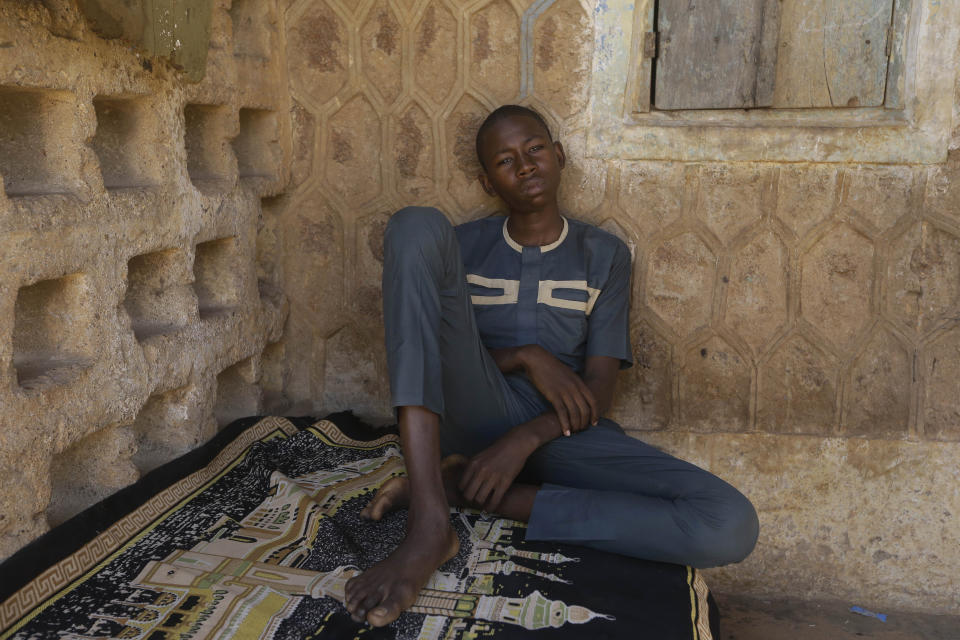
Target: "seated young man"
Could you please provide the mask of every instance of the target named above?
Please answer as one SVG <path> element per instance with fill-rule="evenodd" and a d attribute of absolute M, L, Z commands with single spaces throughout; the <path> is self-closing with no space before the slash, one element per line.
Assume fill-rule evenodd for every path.
<path fill-rule="evenodd" d="M 481 219 L 453 228 L 439 210 L 409 207 L 394 214 L 386 228 L 383 290 L 386 343 L 393 405 L 398 408 L 400 436 L 408 475 L 385 483 L 363 515 L 376 520 L 391 509 L 409 506 L 406 538 L 390 556 L 353 579 L 346 585 L 346 605 L 354 618 L 377 626 L 386 625 L 412 604 L 433 571 L 458 552 L 458 540 L 449 521 L 449 504 L 472 506 L 528 523 L 526 539 L 562 541 L 647 559 L 705 567 L 741 561 L 752 551 L 758 532 L 758 519 L 750 502 L 729 484 L 689 463 L 677 459 L 625 434 L 617 424 L 603 417 L 611 404 L 617 370 L 632 365 L 629 331 L 630 253 L 622 241 L 598 228 L 560 215 L 557 196 L 566 155 L 540 116 L 530 109 L 509 104 L 492 112 L 477 131 L 477 152 L 483 171 L 478 178 L 487 193 L 501 197 L 509 216 Z"/>

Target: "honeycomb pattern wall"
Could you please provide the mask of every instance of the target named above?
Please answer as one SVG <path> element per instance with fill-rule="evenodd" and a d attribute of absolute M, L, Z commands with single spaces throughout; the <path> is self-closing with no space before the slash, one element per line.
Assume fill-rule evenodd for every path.
<path fill-rule="evenodd" d="M 262 381 L 264 368 L 283 380 L 277 354 L 286 312 L 269 205 L 289 181 L 290 142 L 284 35 L 275 1 L 216 1 L 206 77 L 200 84 L 189 84 L 165 61 L 147 59 L 124 43 L 96 38 L 72 2 L 0 2 L 0 387 L 0 559 L 105 496 L 135 481 L 140 475 L 204 442 L 232 417 L 264 412 L 266 403 L 284 403 L 283 390 Z"/>
<path fill-rule="evenodd" d="M 642 365 L 631 373 L 639 402 L 623 406 L 621 415 L 643 416 L 637 428 L 681 428 L 695 430 L 942 440 L 960 440 L 960 396 L 942 393 L 945 362 L 955 360 L 960 279 L 955 185 L 960 159 L 953 156 L 948 164 L 936 167 L 734 164 L 670 166 L 628 163 L 612 168 L 618 191 L 601 210 L 632 231 L 640 249 L 635 271 L 636 344 Z"/>
<path fill-rule="evenodd" d="M 368 416 L 389 416 L 380 316 L 381 235 L 390 213 L 407 203 L 435 205 L 460 222 L 493 210 L 496 205 L 478 186 L 473 134 L 488 110 L 504 102 L 522 100 L 543 110 L 575 150 L 582 147 L 592 51 L 592 3 L 578 0 L 465 2 L 425 1 L 291 1 L 284 18 L 292 99 L 293 161 L 291 188 L 278 207 L 286 240 L 285 287 L 291 303 L 290 331 L 284 341 L 309 356 L 290 367 L 290 395 L 297 400 L 311 402 L 316 409 L 348 407 Z M 567 180 L 575 191 L 598 191 L 594 185 L 587 186 L 590 162 L 577 161 Z"/>
<path fill-rule="evenodd" d="M 392 211 L 409 204 L 438 205 L 456 223 L 492 213 L 499 207 L 477 186 L 473 139 L 477 124 L 494 106 L 511 101 L 534 106 L 546 116 L 568 153 L 561 203 L 571 214 L 622 236 L 633 252 L 632 337 L 636 366 L 621 373 L 613 417 L 636 435 L 718 472 L 746 491 L 761 512 L 761 544 L 747 563 L 715 573 L 710 583 L 769 596 L 790 585 L 793 594 L 815 597 L 866 597 L 896 605 L 945 611 L 960 593 L 947 576 L 960 567 L 960 554 L 939 544 L 946 526 L 957 525 L 960 497 L 953 489 L 960 445 L 960 153 L 940 165 L 898 165 L 600 160 L 586 156 L 591 70 L 610 56 L 630 54 L 594 49 L 593 22 L 605 3 L 586 0 L 294 0 L 284 14 L 290 84 L 293 157 L 290 191 L 275 203 L 285 248 L 282 269 L 292 309 L 283 342 L 289 361 L 285 388 L 290 398 L 319 412 L 346 408 L 391 419 L 380 315 L 381 233 Z"/>
<path fill-rule="evenodd" d="M 956 181 L 960 157 L 943 166 L 911 166 L 599 161 L 585 157 L 586 98 L 593 58 L 592 19 L 594 3 L 579 0 L 395 1 L 300 0 L 286 11 L 294 139 L 293 191 L 282 208 L 291 244 L 286 271 L 296 325 L 291 341 L 302 337 L 319 356 L 296 375 L 299 395 L 327 406 L 353 406 L 373 412 L 388 410 L 378 341 L 380 234 L 391 211 L 411 203 L 438 205 L 456 222 L 497 211 L 497 204 L 477 186 L 472 135 L 483 116 L 499 103 L 522 102 L 540 109 L 554 125 L 570 156 L 561 203 L 573 214 L 622 235 L 634 252 L 633 339 L 638 365 L 625 374 L 615 415 L 630 428 L 960 440 L 960 402 L 956 393 L 940 394 L 954 377 L 950 365 L 960 344 L 960 222 Z M 364 373 L 346 365 L 374 361 Z"/>

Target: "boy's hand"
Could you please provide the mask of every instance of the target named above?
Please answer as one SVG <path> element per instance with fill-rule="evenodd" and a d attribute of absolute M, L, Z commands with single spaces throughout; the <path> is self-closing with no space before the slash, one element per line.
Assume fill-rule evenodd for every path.
<path fill-rule="evenodd" d="M 596 424 L 600 416 L 594 394 L 579 375 L 545 349 L 537 345 L 527 345 L 520 356 L 525 372 L 538 390 L 543 394 L 553 407 L 560 422 L 562 431 L 566 435 L 581 431 L 591 424 Z"/>
<path fill-rule="evenodd" d="M 496 511 L 504 495 L 522 469 L 530 453 L 524 445 L 509 433 L 471 458 L 466 467 L 459 483 L 459 488 L 463 496 L 469 504 L 478 505 L 486 511 Z"/>

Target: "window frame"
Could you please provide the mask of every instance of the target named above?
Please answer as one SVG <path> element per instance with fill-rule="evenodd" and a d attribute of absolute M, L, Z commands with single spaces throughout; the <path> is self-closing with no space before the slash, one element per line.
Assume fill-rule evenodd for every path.
<path fill-rule="evenodd" d="M 595 11 L 595 50 L 591 96 L 591 125 L 588 140 L 588 155 L 599 158 L 748 161 L 873 162 L 885 163 L 937 163 L 945 160 L 950 137 L 956 75 L 959 3 L 936 0 L 910 0 L 901 35 L 893 45 L 901 81 L 894 88 L 892 107 L 712 109 L 658 111 L 650 108 L 652 58 L 644 55 L 645 34 L 652 32 L 655 0 L 602 0 Z M 750 129 L 757 135 L 744 136 L 744 129 Z M 629 50 L 627 57 L 616 53 Z"/>

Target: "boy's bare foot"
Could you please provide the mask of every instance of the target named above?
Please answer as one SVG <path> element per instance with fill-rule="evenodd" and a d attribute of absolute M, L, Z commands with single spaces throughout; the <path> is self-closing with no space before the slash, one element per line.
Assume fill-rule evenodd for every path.
<path fill-rule="evenodd" d="M 361 512 L 360 516 L 369 520 L 378 521 L 386 514 L 409 505 L 410 494 L 409 479 L 405 476 L 397 476 L 389 479 L 379 488 L 374 496 Z"/>
<path fill-rule="evenodd" d="M 380 487 L 375 495 L 364 509 L 360 513 L 361 517 L 371 520 L 378 521 L 386 514 L 409 505 L 410 495 L 409 479 L 405 476 L 397 476 L 389 479 Z M 459 480 L 469 459 L 457 453 L 444 458 L 441 462 L 441 472 L 447 501 L 450 506 L 462 506 L 463 500 L 458 489 Z"/>
<path fill-rule="evenodd" d="M 347 582 L 345 589 L 345 604 L 354 621 L 359 622 L 364 620 L 377 627 L 386 625 L 396 620 L 402 612 L 413 605 L 420 591 L 437 568 L 455 555 L 459 549 L 459 539 L 450 524 L 448 513 L 442 513 L 442 521 L 432 517 L 433 523 L 422 524 L 411 522 L 405 539 L 390 556 Z"/>
<path fill-rule="evenodd" d="M 372 626 L 383 626 L 395 620 L 401 612 L 413 605 L 420 591 L 437 568 L 455 555 L 459 549 L 459 539 L 449 523 L 449 514 L 445 511 L 434 514 L 430 524 L 419 524 L 411 513 L 406 538 L 390 556 L 349 581 L 346 586 L 346 606 L 355 621 L 367 620 Z M 379 520 L 389 512 L 410 506 L 410 480 L 407 476 L 393 477 L 383 484 L 369 504 L 361 512 L 362 517 L 372 520 Z M 459 504 L 458 480 L 468 460 L 465 456 L 453 455 L 442 460 L 440 465 L 444 488 L 449 505 Z"/>

